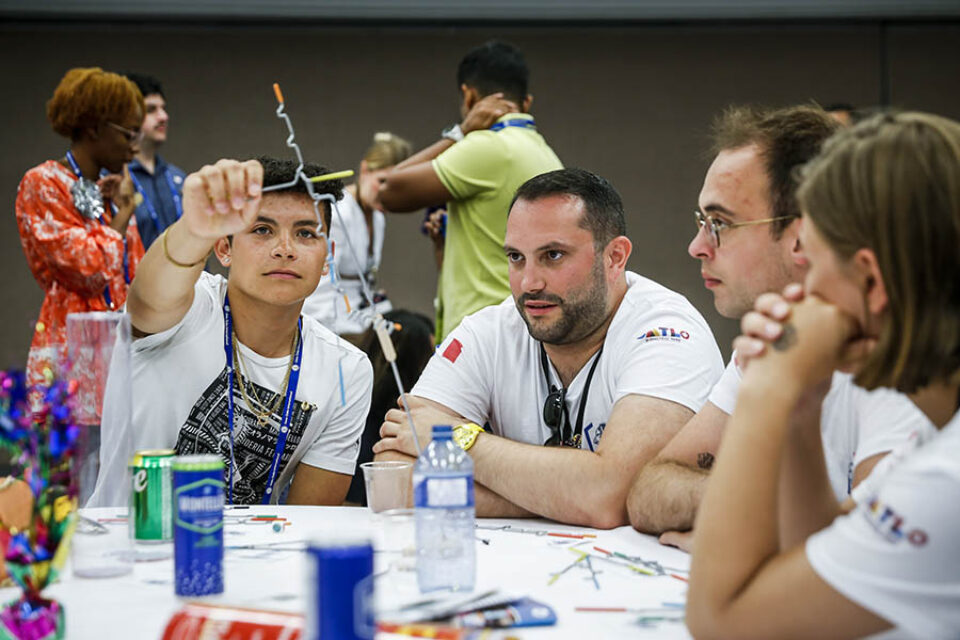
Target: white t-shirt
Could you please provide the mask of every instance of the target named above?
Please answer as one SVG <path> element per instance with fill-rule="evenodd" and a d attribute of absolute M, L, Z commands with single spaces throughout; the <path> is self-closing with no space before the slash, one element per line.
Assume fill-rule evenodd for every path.
<path fill-rule="evenodd" d="M 627 272 L 628 289 L 610 325 L 588 394 L 584 413 L 581 449 L 596 450 L 614 404 L 626 395 L 637 394 L 670 400 L 698 412 L 722 370 L 722 359 L 709 325 L 684 297 L 644 277 Z M 489 424 L 493 433 L 514 440 L 541 445 L 550 437 L 550 430 L 542 420 L 542 411 L 549 389 L 541 366 L 540 343 L 531 337 L 512 297 L 467 317 L 438 348 L 411 393 L 440 403 L 480 425 Z M 581 399 L 594 356 L 578 373 L 566 391 L 566 404 L 571 426 L 575 426 Z M 550 384 L 560 387 L 558 372 L 549 364 Z"/>
<path fill-rule="evenodd" d="M 837 372 L 832 377 L 830 389 L 823 402 L 821 413 L 821 430 L 825 461 L 831 485 L 839 501 L 850 495 L 855 468 L 864 460 L 874 455 L 895 450 L 908 441 L 914 432 L 932 433 L 937 430 L 909 398 L 890 389 L 878 389 L 871 392 L 855 385 L 851 375 Z M 732 357 L 721 378 L 710 393 L 709 401 L 727 414 L 733 414 L 742 374 Z"/>
<path fill-rule="evenodd" d="M 132 358 L 133 402 L 132 422 L 134 450 L 173 448 L 180 454 L 217 453 L 224 459 L 226 481 L 230 462 L 223 305 L 227 280 L 204 272 L 196 284 L 193 304 L 180 323 L 168 330 L 134 341 Z M 275 502 L 292 479 L 299 462 L 338 473 L 352 475 L 371 398 L 372 368 L 366 356 L 307 316 L 303 318 L 303 350 L 296 402 L 271 501 Z M 262 427 L 247 405 L 237 386 L 239 378 L 235 373 L 234 392 L 234 503 L 259 503 L 264 493 L 282 416 L 283 400 Z M 291 357 L 266 358 L 239 344 L 248 398 L 259 397 L 266 407 L 274 405 Z M 111 504 L 113 488 L 97 486 L 99 494 L 88 506 Z M 342 372 L 344 398 L 341 402 L 340 368 Z"/>
<path fill-rule="evenodd" d="M 938 435 L 893 469 L 873 494 L 848 515 L 838 518 L 828 527 L 809 538 L 806 544 L 807 558 L 817 574 L 841 594 L 896 626 L 896 635 L 928 639 L 960 637 L 960 490 L 960 414 L 956 414 Z"/>
<path fill-rule="evenodd" d="M 358 202 L 348 191 L 344 191 L 344 198 L 337 203 L 332 215 L 330 239 L 334 246 L 334 263 L 341 280 L 339 284 L 349 299 L 350 309 L 349 313 L 343 296 L 335 290 L 330 273 L 321 278 L 317 288 L 304 302 L 302 313 L 314 318 L 337 334 L 354 334 L 364 332 L 370 325 L 374 314 L 369 307 L 363 307 L 365 301 L 360 276 L 367 278 L 368 284 L 372 286 L 373 277 L 381 262 L 385 225 L 385 216 L 380 210 L 372 213 L 372 245 L 363 211 Z M 384 300 L 377 305 L 377 311 L 383 313 L 390 310 L 389 301 Z"/>

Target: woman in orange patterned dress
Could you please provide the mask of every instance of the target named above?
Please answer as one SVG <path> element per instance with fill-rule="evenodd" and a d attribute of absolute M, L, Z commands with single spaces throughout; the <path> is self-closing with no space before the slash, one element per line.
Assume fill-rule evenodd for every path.
<path fill-rule="evenodd" d="M 136 194 L 125 165 L 133 159 L 144 111 L 144 100 L 134 84 L 122 76 L 95 68 L 74 68 L 65 74 L 47 105 L 47 116 L 54 131 L 70 140 L 70 148 L 64 158 L 47 161 L 29 170 L 20 182 L 16 203 L 16 216 L 25 255 L 36 280 L 46 292 L 29 353 L 27 371 L 29 385 L 49 382 L 66 356 L 66 314 L 122 308 L 126 298 L 128 285 L 144 252 L 133 215 Z"/>

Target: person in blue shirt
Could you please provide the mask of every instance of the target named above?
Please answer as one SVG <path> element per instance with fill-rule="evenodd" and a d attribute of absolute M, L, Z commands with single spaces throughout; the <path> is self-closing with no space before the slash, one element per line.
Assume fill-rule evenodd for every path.
<path fill-rule="evenodd" d="M 142 125 L 139 150 L 129 168 L 137 192 L 135 216 L 144 247 L 148 248 L 165 229 L 179 218 L 182 212 L 181 195 L 185 173 L 179 168 L 165 161 L 158 153 L 158 149 L 166 142 L 169 124 L 169 118 L 161 82 L 152 76 L 126 72 L 125 76 L 135 83 L 144 97 L 145 113 Z"/>

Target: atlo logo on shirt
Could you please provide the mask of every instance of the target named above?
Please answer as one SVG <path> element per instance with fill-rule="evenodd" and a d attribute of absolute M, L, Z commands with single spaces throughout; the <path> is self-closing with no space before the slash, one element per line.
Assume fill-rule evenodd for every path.
<path fill-rule="evenodd" d="M 865 515 L 868 521 L 884 538 L 893 543 L 897 543 L 905 539 L 913 545 L 918 547 L 926 544 L 928 540 L 928 534 L 920 529 L 913 529 L 907 532 L 904 531 L 904 518 L 890 507 L 873 498 L 869 503 Z"/>
<path fill-rule="evenodd" d="M 667 327 L 658 327 L 640 334 L 637 339 L 644 342 L 659 341 L 666 341 L 681 342 L 690 338 L 690 334 L 686 331 Z"/>

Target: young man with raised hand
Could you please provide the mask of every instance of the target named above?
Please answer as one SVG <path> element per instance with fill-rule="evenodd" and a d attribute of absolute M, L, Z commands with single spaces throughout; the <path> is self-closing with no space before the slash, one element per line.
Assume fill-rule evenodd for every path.
<path fill-rule="evenodd" d="M 265 159 L 242 162 L 224 159 L 187 177 L 184 184 L 184 216 L 168 228 L 148 251 L 134 281 L 127 306 L 136 335 L 133 351 L 135 448 L 174 447 L 179 454 L 212 453 L 223 457 L 228 496 L 235 503 L 277 502 L 286 491 L 289 503 L 340 505 L 349 487 L 370 397 L 373 370 L 364 354 L 300 313 L 304 297 L 314 291 L 326 265 L 330 204 L 324 201 L 319 221 L 304 183 L 262 195 L 262 187 L 290 182 L 296 175 L 296 162 Z M 210 251 L 230 271 L 227 278 L 202 272 Z M 343 185 L 332 180 L 314 188 L 339 199 Z M 323 168 L 309 164 L 303 169 L 308 177 L 324 173 Z"/>
<path fill-rule="evenodd" d="M 717 154 L 705 178 L 695 214 L 699 230 L 689 246 L 690 256 L 700 261 L 705 286 L 712 291 L 717 310 L 726 317 L 739 318 L 752 308 L 757 297 L 803 279 L 808 266 L 799 242 L 800 214 L 795 195 L 795 170 L 817 154 L 823 142 L 839 127 L 829 114 L 817 108 L 804 106 L 773 110 L 738 108 L 728 110 L 715 122 L 714 145 Z M 734 356 L 704 406 L 654 460 L 641 469 L 627 498 L 631 524 L 641 532 L 662 534 L 664 542 L 688 548 L 691 529 L 728 419 L 733 411 L 741 375 Z M 835 499 L 842 501 L 870 473 L 877 461 L 928 422 L 906 397 L 886 389 L 869 393 L 853 385 L 849 376 L 837 373 L 825 401 L 799 407 L 794 419 L 820 421 L 825 459 Z"/>
<path fill-rule="evenodd" d="M 610 529 L 627 523 L 625 499 L 632 478 L 643 463 L 651 459 L 702 405 L 722 370 L 721 356 L 707 323 L 684 297 L 625 269 L 632 245 L 626 236 L 622 202 L 616 190 L 603 178 L 579 169 L 563 169 L 534 177 L 520 187 L 509 210 L 504 248 L 513 296 L 466 318 L 440 346 L 414 388 L 410 399 L 421 445 L 429 441 L 431 424 L 453 424 L 457 441 L 474 458 L 477 515 L 492 517 L 539 515 L 569 523 Z M 382 459 L 415 455 L 410 428 L 401 410 L 388 411 L 376 449 Z"/>

